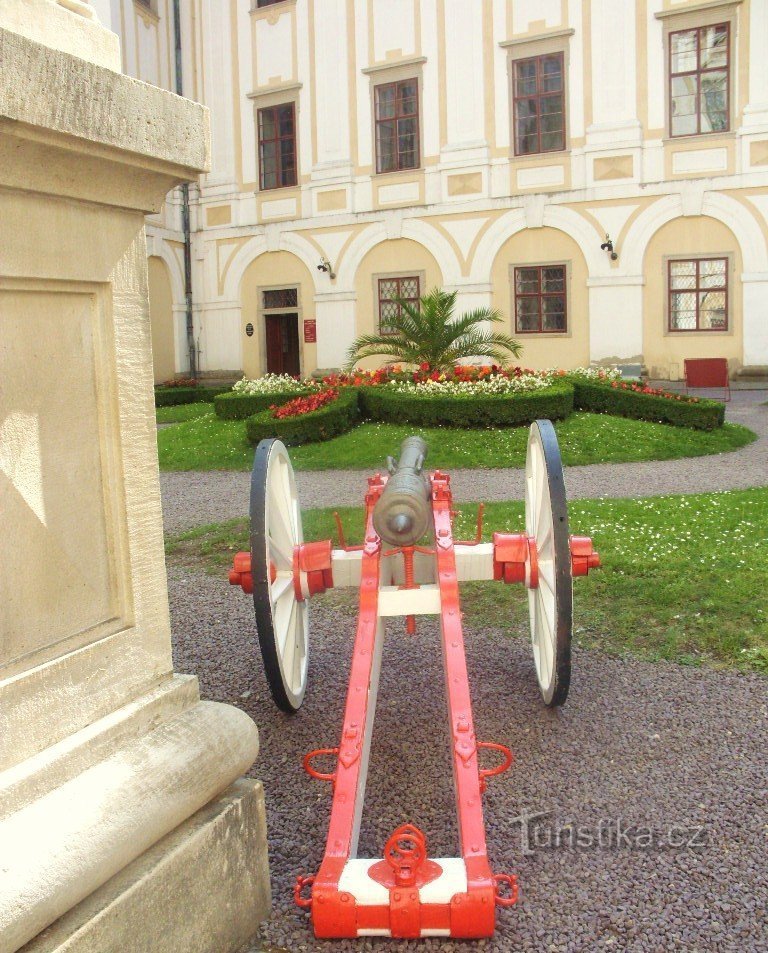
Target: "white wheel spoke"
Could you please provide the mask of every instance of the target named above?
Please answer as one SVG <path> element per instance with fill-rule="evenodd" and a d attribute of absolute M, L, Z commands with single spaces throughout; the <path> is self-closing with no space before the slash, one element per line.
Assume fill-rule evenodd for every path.
<path fill-rule="evenodd" d="M 278 571 L 292 570 L 293 560 L 293 548 L 287 549 L 272 536 L 270 536 L 268 541 L 270 557 L 275 564 Z"/>
<path fill-rule="evenodd" d="M 270 588 L 270 596 L 273 606 L 283 597 L 287 594 L 293 594 L 293 576 L 286 573 L 287 574 L 279 574 Z"/>

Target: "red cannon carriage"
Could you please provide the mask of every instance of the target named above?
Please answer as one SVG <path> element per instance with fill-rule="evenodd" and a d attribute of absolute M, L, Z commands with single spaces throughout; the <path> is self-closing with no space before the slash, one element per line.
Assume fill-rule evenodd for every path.
<path fill-rule="evenodd" d="M 309 601 L 333 586 L 359 589 L 359 611 L 339 746 L 308 753 L 303 766 L 314 777 L 332 783 L 333 801 L 324 857 L 316 876 L 298 876 L 294 895 L 299 906 L 309 909 L 317 937 L 387 936 L 409 938 L 433 936 L 477 938 L 494 934 L 496 906 L 512 906 L 518 895 L 515 875 L 492 872 L 487 854 L 481 798 L 489 778 L 509 768 L 513 754 L 505 745 L 478 740 L 474 729 L 462 630 L 459 582 L 488 579 L 527 586 L 531 635 L 537 679 L 546 706 L 562 705 L 567 697 L 571 674 L 572 578 L 600 565 L 589 538 L 570 536 L 561 459 L 552 423 L 541 419 L 530 426 L 525 475 L 525 532 L 494 534 L 492 542 L 482 543 L 482 507 L 475 540 L 454 540 L 450 478 L 441 472 L 423 473 L 426 445 L 418 436 L 404 440 L 399 463 L 389 460 L 389 474 L 369 477 L 365 503 L 365 543 L 347 547 L 339 523 L 339 545 L 334 549 L 331 540 L 305 542 L 292 467 L 285 446 L 278 440 L 263 440 L 257 448 L 251 483 L 251 551 L 236 555 L 229 581 L 253 596 L 258 634 L 269 686 L 276 704 L 287 713 L 297 711 L 305 695 L 309 652 Z M 379 859 L 358 858 L 357 851 L 386 620 L 404 616 L 406 632 L 414 632 L 418 616 L 436 616 L 440 622 L 461 857 L 428 858 L 425 834 L 407 822 L 392 833 Z M 321 774 L 312 764 L 318 755 L 335 756 L 334 772 Z M 490 749 L 502 757 L 494 768 L 481 767 L 481 751 Z"/>

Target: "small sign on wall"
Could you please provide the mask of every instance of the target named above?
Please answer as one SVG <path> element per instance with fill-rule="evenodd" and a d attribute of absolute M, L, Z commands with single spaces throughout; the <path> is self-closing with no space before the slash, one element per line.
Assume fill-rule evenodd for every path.
<path fill-rule="evenodd" d="M 304 343 L 316 343 L 317 340 L 316 319 L 309 319 L 303 321 L 304 329 Z"/>
<path fill-rule="evenodd" d="M 248 337 L 253 336 L 254 332 L 254 328 L 253 324 L 249 322 L 246 326 L 245 328 L 245 332 Z"/>

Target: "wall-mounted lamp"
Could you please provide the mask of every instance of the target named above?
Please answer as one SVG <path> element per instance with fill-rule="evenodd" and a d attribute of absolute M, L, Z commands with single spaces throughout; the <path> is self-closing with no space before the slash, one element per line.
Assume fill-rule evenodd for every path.
<path fill-rule="evenodd" d="M 616 261 L 618 258 L 618 254 L 614 250 L 614 246 L 612 241 L 606 232 L 605 238 L 605 242 L 600 245 L 601 249 L 609 253 L 612 261 Z"/>
<path fill-rule="evenodd" d="M 336 276 L 328 259 L 323 257 L 317 267 L 318 270 L 329 274 L 329 278 L 332 280 L 336 278 Z"/>

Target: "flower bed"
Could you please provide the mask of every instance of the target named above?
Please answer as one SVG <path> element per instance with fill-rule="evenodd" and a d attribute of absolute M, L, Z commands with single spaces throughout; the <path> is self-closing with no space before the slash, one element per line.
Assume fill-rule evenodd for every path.
<path fill-rule="evenodd" d="M 309 381 L 301 381 L 289 375 L 268 374 L 260 378 L 254 379 L 244 378 L 235 383 L 231 391 L 223 394 L 214 401 L 215 414 L 222 419 L 229 420 L 245 419 L 276 404 L 281 404 L 293 398 L 309 393 L 320 385 Z"/>
<path fill-rule="evenodd" d="M 422 426 L 485 427 L 506 427 L 522 425 L 539 418 L 560 419 L 568 416 L 573 410 L 573 388 L 570 382 L 539 378 L 536 386 L 526 386 L 516 390 L 494 390 L 491 382 L 488 389 L 478 393 L 478 385 L 474 385 L 474 391 L 468 391 L 459 384 L 414 385 L 407 387 L 398 384 L 381 387 L 360 388 L 360 401 L 364 415 L 375 420 L 397 423 L 406 422 Z"/>
<path fill-rule="evenodd" d="M 286 405 L 278 408 L 275 404 L 247 418 L 245 425 L 248 440 L 254 444 L 267 437 L 279 437 L 285 444 L 292 445 L 329 439 L 347 431 L 359 421 L 358 390 L 353 387 L 345 387 L 339 390 L 332 389 L 308 396 L 304 395 L 289 402 L 294 405 L 292 412 L 285 413 Z M 299 410 L 299 401 L 303 407 L 317 409 Z M 334 397 L 325 397 L 331 393 Z"/>
<path fill-rule="evenodd" d="M 723 403 L 651 388 L 646 385 L 618 380 L 591 380 L 572 374 L 569 378 L 574 388 L 574 405 L 576 409 L 597 413 L 603 413 L 704 430 L 712 430 L 723 425 L 725 408 Z"/>

